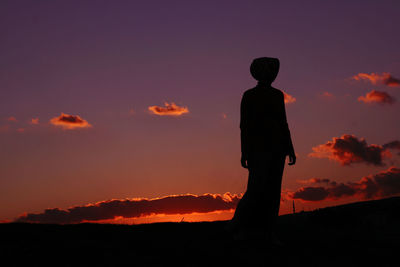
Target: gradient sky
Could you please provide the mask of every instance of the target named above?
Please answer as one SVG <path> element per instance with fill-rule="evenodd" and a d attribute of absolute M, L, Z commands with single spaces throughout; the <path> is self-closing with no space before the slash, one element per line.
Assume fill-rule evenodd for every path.
<path fill-rule="evenodd" d="M 65 209 L 113 199 L 138 198 L 157 198 L 190 193 L 195 195 L 232 193 L 239 194 L 246 190 L 247 171 L 240 166 L 239 109 L 242 93 L 256 84 L 249 72 L 250 62 L 258 56 L 278 57 L 281 62 L 280 72 L 273 85 L 294 97 L 296 101 L 286 105 L 288 120 L 298 160 L 296 166 L 286 166 L 283 182 L 284 195 L 305 186 L 298 181 L 317 177 L 344 183 L 353 182 L 400 165 L 398 150 L 390 150 L 392 155 L 381 164 L 369 164 L 361 160 L 347 166 L 333 159 L 309 157 L 314 148 L 347 134 L 380 146 L 400 139 L 400 85 L 385 83 L 384 72 L 395 80 L 400 78 L 399 1 L 240 1 L 0 1 L 0 220 L 12 220 L 24 213 L 40 213 L 47 208 Z M 359 200 L 356 196 L 307 202 L 296 200 L 297 208 L 306 210 Z M 77 116 L 92 126 L 68 129 L 49 121 L 62 113 Z M 149 106 L 163 107 L 165 102 L 187 108 L 188 112 L 178 116 L 161 116 L 150 113 Z M 386 93 L 395 100 L 366 103 L 358 99 L 373 90 Z M 291 212 L 291 200 L 283 199 L 280 214 Z M 382 77 L 375 83 L 367 78 L 356 79 L 360 73 Z M 225 219 L 233 214 L 224 212 Z M 198 220 L 207 218 L 196 215 Z"/>

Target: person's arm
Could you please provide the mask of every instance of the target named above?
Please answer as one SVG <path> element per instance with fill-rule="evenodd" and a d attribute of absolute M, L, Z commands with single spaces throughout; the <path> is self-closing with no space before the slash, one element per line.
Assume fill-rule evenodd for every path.
<path fill-rule="evenodd" d="M 248 107 L 246 94 L 243 94 L 240 107 L 240 125 L 241 145 L 241 154 L 242 152 L 241 159 L 241 164 L 243 168 L 248 168 L 247 162 L 249 154 L 248 147 Z"/>
<path fill-rule="evenodd" d="M 285 137 L 286 141 L 285 142 L 286 146 L 286 150 L 285 152 L 289 157 L 289 165 L 294 165 L 296 162 L 296 157 L 292 140 L 289 128 L 287 121 L 284 99 L 284 95 L 282 92 L 282 97 L 281 106 L 283 117 Z"/>

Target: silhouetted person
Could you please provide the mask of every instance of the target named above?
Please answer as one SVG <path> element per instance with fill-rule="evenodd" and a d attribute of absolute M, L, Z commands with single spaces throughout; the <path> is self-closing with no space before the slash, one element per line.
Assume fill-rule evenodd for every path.
<path fill-rule="evenodd" d="M 279 71 L 279 59 L 263 57 L 255 59 L 252 63 L 250 69 L 251 74 L 258 82 L 257 86 L 244 92 L 241 102 L 240 115 L 241 143 L 241 165 L 249 171 L 247 190 L 238 205 L 231 223 L 238 238 L 243 238 L 251 232 L 265 231 L 268 239 L 272 237 L 273 229 L 278 215 L 280 203 L 282 178 L 286 156 L 289 156 L 289 165 L 295 164 L 296 158 L 287 122 L 283 92 L 271 86 Z"/>

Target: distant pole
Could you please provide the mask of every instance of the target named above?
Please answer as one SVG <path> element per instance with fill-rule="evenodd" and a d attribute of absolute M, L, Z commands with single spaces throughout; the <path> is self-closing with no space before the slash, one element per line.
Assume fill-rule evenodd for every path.
<path fill-rule="evenodd" d="M 293 214 L 295 214 L 295 203 L 293 199 Z"/>

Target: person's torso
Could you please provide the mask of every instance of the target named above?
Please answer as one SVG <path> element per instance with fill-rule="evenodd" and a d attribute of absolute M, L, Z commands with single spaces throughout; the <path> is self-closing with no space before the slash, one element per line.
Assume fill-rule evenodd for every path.
<path fill-rule="evenodd" d="M 285 128 L 286 124 L 284 112 L 283 94 L 280 90 L 270 87 L 271 88 L 256 87 L 247 91 L 247 117 L 246 115 L 248 129 L 247 129 L 249 140 L 253 150 L 259 150 L 263 151 L 268 150 L 280 150 L 284 144 L 285 140 Z"/>

